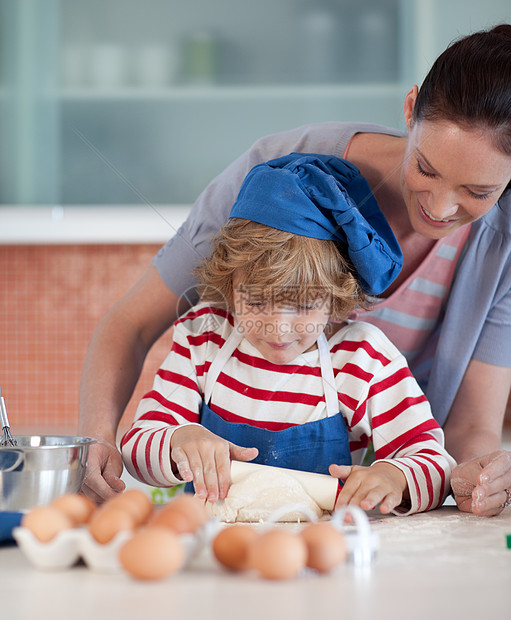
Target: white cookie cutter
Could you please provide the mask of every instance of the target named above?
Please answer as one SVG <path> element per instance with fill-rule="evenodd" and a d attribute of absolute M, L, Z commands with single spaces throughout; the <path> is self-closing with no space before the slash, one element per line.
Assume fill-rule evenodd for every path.
<path fill-rule="evenodd" d="M 353 564 L 357 567 L 365 567 L 371 564 L 379 547 L 379 538 L 377 533 L 371 531 L 369 520 L 365 512 L 357 506 L 345 506 L 334 511 L 331 521 L 332 525 L 338 529 L 344 534 L 350 559 Z M 354 520 L 352 524 L 345 522 L 350 517 Z"/>
<path fill-rule="evenodd" d="M 279 522 L 285 515 L 293 513 L 301 513 L 304 517 L 304 521 L 308 521 L 313 522 L 318 520 L 317 515 L 306 504 L 298 503 L 294 503 L 281 506 L 271 512 L 267 519 L 263 523 L 268 526 Z"/>
<path fill-rule="evenodd" d="M 370 523 L 365 511 L 355 506 L 347 506 L 338 509 L 333 512 L 330 523 L 344 535 L 350 563 L 357 567 L 366 567 L 371 564 L 379 547 L 379 538 L 377 533 L 371 531 Z M 307 521 L 314 522 L 319 520 L 309 507 L 303 504 L 296 503 L 282 506 L 272 512 L 264 524 L 265 528 L 272 526 L 288 513 L 302 513 Z M 352 524 L 345 521 L 351 518 Z"/>
<path fill-rule="evenodd" d="M 350 561 L 357 567 L 364 567 L 371 564 L 379 547 L 379 538 L 377 533 L 371 531 L 370 523 L 365 511 L 355 506 L 347 506 L 338 509 L 333 512 L 330 523 L 344 535 Z M 265 522 L 265 526 L 270 526 L 278 521 L 288 513 L 302 513 L 306 520 L 313 522 L 318 520 L 317 516 L 305 504 L 287 504 L 273 511 Z M 345 522 L 351 517 L 352 523 Z"/>

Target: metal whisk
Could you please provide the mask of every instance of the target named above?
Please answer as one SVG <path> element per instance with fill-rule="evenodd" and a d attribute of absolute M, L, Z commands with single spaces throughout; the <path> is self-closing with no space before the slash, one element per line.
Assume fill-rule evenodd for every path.
<path fill-rule="evenodd" d="M 3 433 L 2 440 L 0 443 L 0 446 L 16 446 L 17 444 L 16 440 L 12 436 L 6 410 L 4 398 L 2 395 L 2 391 L 0 386 L 0 421 Z"/>

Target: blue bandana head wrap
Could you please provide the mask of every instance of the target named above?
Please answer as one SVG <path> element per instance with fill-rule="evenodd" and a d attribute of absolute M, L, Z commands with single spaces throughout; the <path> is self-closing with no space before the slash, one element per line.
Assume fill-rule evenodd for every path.
<path fill-rule="evenodd" d="M 402 253 L 393 232 L 383 215 L 367 182 L 356 167 L 345 160 L 333 156 L 294 153 L 255 166 L 247 175 L 242 185 L 236 202 L 231 211 L 230 216 L 254 221 L 281 230 L 307 237 L 337 241 L 345 245 L 350 259 L 357 273 L 358 280 L 365 293 L 372 295 L 381 294 L 396 278 L 402 268 Z"/>

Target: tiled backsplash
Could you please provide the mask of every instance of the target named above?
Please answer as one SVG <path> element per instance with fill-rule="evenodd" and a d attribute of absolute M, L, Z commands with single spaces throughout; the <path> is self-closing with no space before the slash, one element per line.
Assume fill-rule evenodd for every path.
<path fill-rule="evenodd" d="M 69 432 L 75 432 L 78 419 L 78 394 L 82 362 L 93 330 L 107 309 L 131 287 L 145 270 L 159 245 L 5 245 L 0 247 L 0 382 L 12 427 L 38 433 L 65 429 Z M 152 383 L 154 373 L 167 353 L 169 346 L 169 336 L 164 335 L 155 345 L 149 354 L 141 379 L 125 414 L 121 427 L 128 427 L 139 399 Z M 508 408 L 506 423 L 511 427 L 511 413 Z"/>
<path fill-rule="evenodd" d="M 148 266 L 159 245 L 5 245 L 0 247 L 0 384 L 13 430 L 42 433 L 60 429 L 75 433 L 78 419 L 78 395 L 81 370 L 84 357 L 93 330 L 107 309 L 133 285 Z M 126 412 L 123 425 L 127 425 L 132 418 L 139 398 L 151 386 L 154 373 L 168 351 L 168 338 L 164 335 L 154 346 L 147 359 L 143 374 Z"/>

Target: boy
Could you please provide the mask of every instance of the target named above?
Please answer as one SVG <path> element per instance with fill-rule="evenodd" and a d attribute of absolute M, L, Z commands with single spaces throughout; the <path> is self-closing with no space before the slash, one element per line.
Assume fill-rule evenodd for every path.
<path fill-rule="evenodd" d="M 332 474 L 345 483 L 337 498 L 337 506 L 351 503 L 369 511 L 379 505 L 381 513 L 410 513 L 439 507 L 449 490 L 449 475 L 455 463 L 443 448 L 443 433 L 431 414 L 430 407 L 400 353 L 376 326 L 345 320 L 354 308 L 370 303 L 369 296 L 381 294 L 398 275 L 403 260 L 400 249 L 369 188 L 356 167 L 336 157 L 295 153 L 254 167 L 246 177 L 227 224 L 216 238 L 212 254 L 198 269 L 202 302 L 175 323 L 172 349 L 156 376 L 153 388 L 140 403 L 133 425 L 121 441 L 124 463 L 132 475 L 149 484 L 168 486 L 191 481 L 198 496 L 213 502 L 228 492 L 230 460 L 235 459 Z M 369 467 L 359 466 L 372 439 L 376 461 Z"/>

